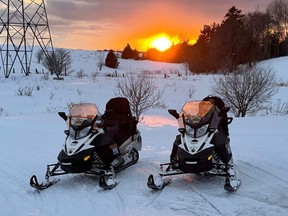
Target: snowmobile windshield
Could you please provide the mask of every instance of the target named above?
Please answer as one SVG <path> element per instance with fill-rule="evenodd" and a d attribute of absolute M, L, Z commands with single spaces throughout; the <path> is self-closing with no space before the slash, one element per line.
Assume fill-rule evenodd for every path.
<path fill-rule="evenodd" d="M 179 116 L 180 117 L 178 121 L 179 126 L 181 127 L 181 126 L 185 128 L 187 134 L 192 137 L 197 138 L 202 136 L 206 133 L 211 115 L 212 115 L 213 105 L 210 101 L 192 101 L 185 103 Z"/>
<path fill-rule="evenodd" d="M 99 111 L 95 104 L 76 104 L 72 106 L 72 107 L 69 114 L 69 132 L 70 136 L 74 139 L 80 139 L 86 136 L 95 122 L 95 117 L 100 115 Z"/>
<path fill-rule="evenodd" d="M 213 107 L 213 104 L 209 101 L 189 101 L 191 102 L 186 102 L 184 106 L 182 108 L 182 113 L 181 111 L 180 116 L 182 115 L 183 117 L 183 114 L 185 118 L 193 120 L 193 116 L 194 117 L 202 118 L 206 116 Z"/>
<path fill-rule="evenodd" d="M 192 125 L 198 124 L 202 122 L 207 122 L 207 119 L 208 121 L 210 117 L 214 106 L 213 105 L 210 101 L 188 101 L 190 102 L 186 102 L 182 108 L 182 110 L 179 115 L 179 120 L 182 120 L 184 117 L 184 122 L 188 124 L 194 126 Z M 183 128 L 183 123 L 180 121 L 178 121 L 180 127 L 182 126 Z"/>

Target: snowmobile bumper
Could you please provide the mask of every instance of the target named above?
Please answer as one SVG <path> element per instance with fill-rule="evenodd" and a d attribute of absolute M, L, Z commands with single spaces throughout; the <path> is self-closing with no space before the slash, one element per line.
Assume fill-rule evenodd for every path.
<path fill-rule="evenodd" d="M 91 156 L 92 152 L 89 150 L 84 151 L 72 156 L 68 156 L 63 150 L 59 153 L 58 158 L 58 159 L 61 169 L 67 173 L 84 173 L 92 169 L 92 163 L 93 157 Z"/>
<path fill-rule="evenodd" d="M 207 171 L 209 171 L 212 167 L 212 156 L 214 148 L 213 147 L 202 150 L 201 152 L 198 152 L 194 155 L 188 152 L 181 148 L 178 148 L 178 150 L 177 154 L 179 159 L 178 162 L 179 166 L 178 169 L 179 169 L 185 173 L 201 173 Z"/>

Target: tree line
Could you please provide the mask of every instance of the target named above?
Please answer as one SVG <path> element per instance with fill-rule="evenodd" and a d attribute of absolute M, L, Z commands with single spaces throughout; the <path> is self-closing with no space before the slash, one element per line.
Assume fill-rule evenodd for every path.
<path fill-rule="evenodd" d="M 214 23 L 210 25 L 204 25 L 196 43 L 192 45 L 185 41 L 173 45 L 165 51 L 159 51 L 154 48 L 148 49 L 146 55 L 147 59 L 155 61 L 162 61 L 174 63 L 187 63 L 189 70 L 195 73 L 202 73 L 223 70 L 234 70 L 239 64 L 247 64 L 251 65 L 259 61 L 282 56 L 288 55 L 288 39 L 287 34 L 288 26 L 288 2 L 285 0 L 273 0 L 267 7 L 265 11 L 256 11 L 245 14 L 235 6 L 232 6 L 225 15 L 220 24 Z M 123 50 L 122 58 L 138 58 L 139 54 L 138 50 L 133 50 L 129 44 Z"/>

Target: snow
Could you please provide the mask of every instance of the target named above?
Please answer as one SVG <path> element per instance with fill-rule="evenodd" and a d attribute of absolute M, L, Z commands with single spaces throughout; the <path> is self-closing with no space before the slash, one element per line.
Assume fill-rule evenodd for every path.
<path fill-rule="evenodd" d="M 160 89 L 165 88 L 162 107 L 148 110 L 138 127 L 142 134 L 143 144 L 139 162 L 116 175 L 116 180 L 120 182 L 115 189 L 105 191 L 98 186 L 98 177 L 83 175 L 69 175 L 58 178 L 62 180 L 50 188 L 39 192 L 30 187 L 29 180 L 33 174 L 37 175 L 40 181 L 44 179 L 47 164 L 55 163 L 64 141 L 66 125 L 58 115 L 58 110 L 67 112 L 70 103 L 87 102 L 95 103 L 103 113 L 107 101 L 114 96 L 116 80 L 121 78 L 107 77 L 104 75 L 116 71 L 105 67 L 100 72 L 96 67 L 97 52 L 81 50 L 71 50 L 74 72 L 62 81 L 53 80 L 53 75 L 46 81 L 43 74 L 34 74 L 34 70 L 42 71 L 42 66 L 32 61 L 32 75 L 26 77 L 19 73 L 11 74 L 10 79 L 4 79 L 0 73 L 0 191 L 0 215 L 33 216 L 67 215 L 72 216 L 87 215 L 138 215 L 202 215 L 273 215 L 284 216 L 288 215 L 288 173 L 287 162 L 288 140 L 288 116 L 276 115 L 257 115 L 234 119 L 230 127 L 231 146 L 237 171 L 242 183 L 237 192 L 229 193 L 223 189 L 224 179 L 220 177 L 204 177 L 191 174 L 172 177 L 171 183 L 163 191 L 153 191 L 146 186 L 149 174 L 157 174 L 159 163 L 168 162 L 172 144 L 177 133 L 177 122 L 167 112 L 168 108 L 180 109 L 185 101 L 189 100 L 189 89 L 195 91 L 191 99 L 201 99 L 211 93 L 209 87 L 214 75 L 197 75 L 185 76 L 183 65 L 145 61 L 120 60 L 120 67 L 116 69 L 118 74 L 145 72 L 154 72 Z M 274 69 L 281 82 L 288 82 L 287 68 L 288 64 L 288 56 L 261 62 L 260 64 Z M 288 102 L 288 87 L 282 86 L 273 98 L 274 102 L 279 99 L 283 102 Z M 33 87 L 32 96 L 18 96 L 16 92 L 25 87 Z M 87 76 L 82 79 L 76 78 L 76 72 L 83 69 Z M 97 71 L 97 75 L 94 79 L 89 76 Z M 169 78 L 164 79 L 164 73 L 169 74 Z M 178 78 L 178 70 L 183 76 Z"/>

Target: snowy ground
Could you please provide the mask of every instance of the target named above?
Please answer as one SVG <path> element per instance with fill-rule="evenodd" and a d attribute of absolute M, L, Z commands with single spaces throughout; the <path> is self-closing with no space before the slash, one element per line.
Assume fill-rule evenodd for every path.
<path fill-rule="evenodd" d="M 61 149 L 65 136 L 63 132 L 66 126 L 61 118 L 57 115 L 58 111 L 68 111 L 69 104 L 80 102 L 93 102 L 103 112 L 107 101 L 114 96 L 116 78 L 106 77 L 104 73 L 114 73 L 112 69 L 104 68 L 94 80 L 89 75 L 97 71 L 95 53 L 88 51 L 73 51 L 75 73 L 61 81 L 55 81 L 50 76 L 48 81 L 43 79 L 44 75 L 31 74 L 28 78 L 18 74 L 13 74 L 6 81 L 0 73 L 0 211 L 0 215 L 30 216 L 81 215 L 139 215 L 178 215 L 271 215 L 288 216 L 288 171 L 287 164 L 288 138 L 288 116 L 272 115 L 235 118 L 230 127 L 231 145 L 239 177 L 242 181 L 242 185 L 236 193 L 229 193 L 223 190 L 224 179 L 220 177 L 203 177 L 195 175 L 186 175 L 173 177 L 171 184 L 162 191 L 151 191 L 145 184 L 150 173 L 156 174 L 158 170 L 158 164 L 168 161 L 174 139 L 177 134 L 177 126 L 175 120 L 167 112 L 167 108 L 175 108 L 179 110 L 185 101 L 189 100 L 189 89 L 196 89 L 192 99 L 201 99 L 210 93 L 209 84 L 212 79 L 212 75 L 191 76 L 177 76 L 177 70 L 184 74 L 182 65 L 141 61 L 121 60 L 117 73 L 151 71 L 158 75 L 159 88 L 165 87 L 162 107 L 148 111 L 138 127 L 142 134 L 143 144 L 139 162 L 126 170 L 117 174 L 116 179 L 121 182 L 115 189 L 104 191 L 98 185 L 98 178 L 84 175 L 72 175 L 61 177 L 61 181 L 45 191 L 38 192 L 29 186 L 29 178 L 34 174 L 43 180 L 47 164 L 56 162 L 57 156 Z M 274 68 L 281 82 L 288 82 L 287 68 L 288 64 L 288 57 L 271 60 L 260 64 Z M 279 99 L 283 102 L 288 102 L 288 87 L 281 87 L 274 100 Z M 19 88 L 34 87 L 32 96 L 18 96 Z M 79 80 L 74 76 L 81 68 L 89 76 Z M 164 79 L 164 73 L 170 74 L 170 78 Z M 33 62 L 33 68 L 41 67 Z"/>

